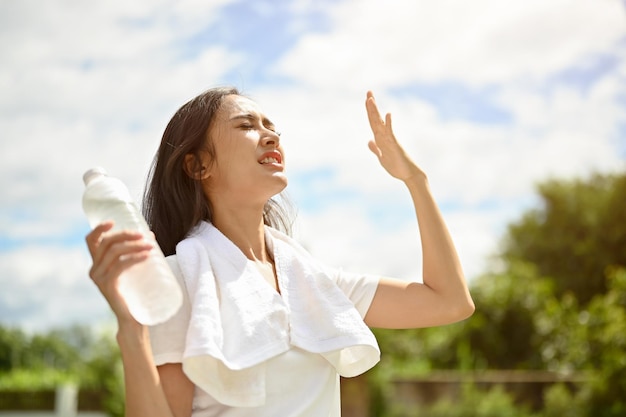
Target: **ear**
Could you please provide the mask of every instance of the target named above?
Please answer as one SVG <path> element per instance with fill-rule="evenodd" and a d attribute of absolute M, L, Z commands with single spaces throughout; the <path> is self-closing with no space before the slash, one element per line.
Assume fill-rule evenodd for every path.
<path fill-rule="evenodd" d="M 191 154 L 186 154 L 184 162 L 184 168 L 187 175 L 191 178 L 195 180 L 204 180 L 210 176 L 210 170 L 208 166 L 209 165 L 208 161 L 204 161 L 200 159 L 197 155 Z"/>

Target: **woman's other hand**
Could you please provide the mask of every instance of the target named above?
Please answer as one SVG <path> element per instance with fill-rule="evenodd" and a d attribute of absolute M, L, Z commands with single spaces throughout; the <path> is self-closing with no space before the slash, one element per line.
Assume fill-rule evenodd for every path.
<path fill-rule="evenodd" d="M 86 237 L 86 242 L 93 261 L 89 275 L 109 304 L 119 321 L 132 318 L 125 301 L 119 291 L 119 278 L 121 274 L 132 266 L 147 259 L 154 244 L 146 240 L 140 232 L 127 230 L 119 231 L 112 231 L 113 222 L 105 222 L 95 227 Z"/>
<path fill-rule="evenodd" d="M 423 172 L 411 159 L 402 147 L 398 142 L 393 132 L 391 118 L 391 114 L 387 113 L 384 120 L 377 107 L 372 91 L 367 91 L 366 108 L 370 126 L 374 135 L 374 139 L 369 141 L 368 145 L 370 150 L 377 156 L 381 164 L 389 174 L 398 179 L 405 181 L 415 176 L 426 176 Z"/>

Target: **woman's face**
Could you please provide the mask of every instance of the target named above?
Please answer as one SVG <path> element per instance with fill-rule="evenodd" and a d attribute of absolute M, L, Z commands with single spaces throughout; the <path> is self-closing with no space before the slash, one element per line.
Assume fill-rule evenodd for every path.
<path fill-rule="evenodd" d="M 248 98 L 236 95 L 229 95 L 224 98 L 209 132 L 209 136 L 215 147 L 216 160 L 210 169 L 206 184 L 207 191 L 212 202 L 238 200 L 265 204 L 269 198 L 281 192 L 288 185 L 285 173 L 284 154 L 279 137 L 272 122 L 264 115 L 258 105 Z"/>

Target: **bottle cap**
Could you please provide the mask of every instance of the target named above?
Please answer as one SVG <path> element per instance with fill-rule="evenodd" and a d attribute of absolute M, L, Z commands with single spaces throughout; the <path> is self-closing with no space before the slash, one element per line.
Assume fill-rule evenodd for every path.
<path fill-rule="evenodd" d="M 93 180 L 98 177 L 107 175 L 107 173 L 105 169 L 101 167 L 95 167 L 91 169 L 90 169 L 84 173 L 83 178 L 84 184 L 87 185 Z"/>

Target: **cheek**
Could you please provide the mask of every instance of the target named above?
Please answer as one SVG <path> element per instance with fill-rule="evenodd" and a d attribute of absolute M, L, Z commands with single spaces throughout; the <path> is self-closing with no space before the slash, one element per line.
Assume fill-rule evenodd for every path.
<path fill-rule="evenodd" d="M 228 178 L 236 180 L 244 175 L 246 170 L 249 170 L 251 166 L 251 162 L 255 159 L 249 155 L 253 155 L 249 150 L 246 154 L 246 147 L 239 143 L 235 142 L 221 149 L 221 153 L 219 153 L 217 158 L 219 166 L 220 175 L 224 178 Z"/>

